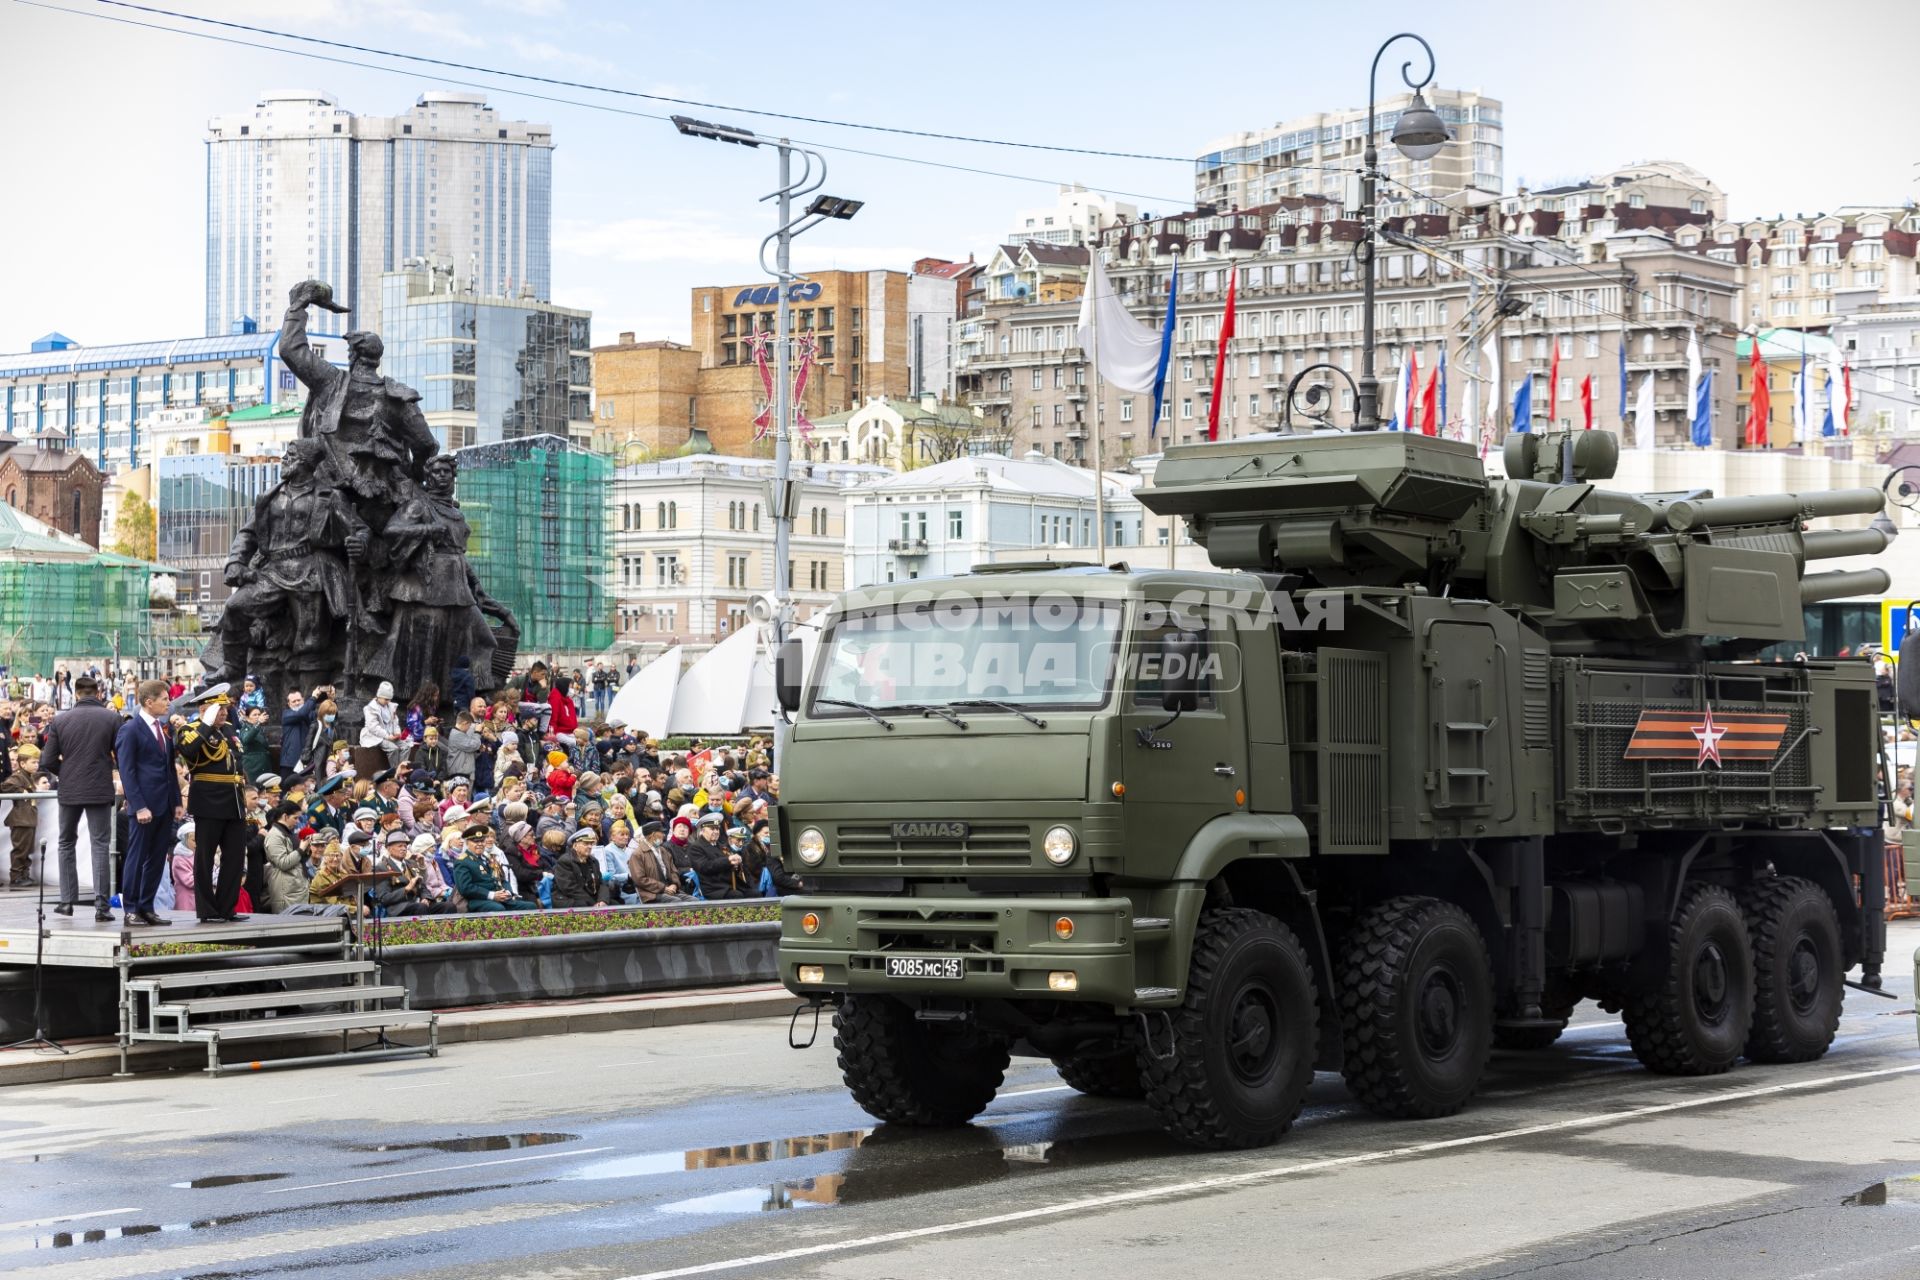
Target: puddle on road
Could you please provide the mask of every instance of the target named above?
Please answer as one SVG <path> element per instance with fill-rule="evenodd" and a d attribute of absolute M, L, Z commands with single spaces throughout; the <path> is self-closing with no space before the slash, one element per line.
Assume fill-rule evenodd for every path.
<path fill-rule="evenodd" d="M 731 1145 L 650 1153 L 600 1160 L 567 1172 L 565 1178 L 594 1180 L 645 1176 L 765 1163 L 855 1149 L 873 1130 L 857 1129 Z"/>
<path fill-rule="evenodd" d="M 222 1175 L 210 1176 L 169 1184 L 174 1189 L 204 1189 L 283 1179 L 292 1176 L 284 1171 L 263 1173 Z"/>
<path fill-rule="evenodd" d="M 884 1125 L 870 1131 L 858 1130 L 680 1154 L 683 1169 L 729 1167 L 835 1151 L 849 1152 L 842 1170 L 670 1202 L 656 1207 L 659 1212 L 682 1214 L 738 1214 L 872 1202 L 982 1184 L 1040 1169 L 1095 1166 L 1180 1153 L 1186 1150 L 1161 1133 L 1133 1131 L 1023 1143 L 1003 1143 L 993 1130 L 974 1128 L 931 1137 L 923 1131 L 894 1130 Z"/>
<path fill-rule="evenodd" d="M 1880 1207 L 1890 1205 L 1920 1206 L 1920 1173 L 1879 1182 L 1842 1199 L 1843 1206 Z"/>
<path fill-rule="evenodd" d="M 382 1153 L 424 1150 L 455 1153 L 490 1152 L 549 1145 L 581 1140 L 579 1134 L 544 1132 L 527 1132 L 398 1143 L 370 1144 L 350 1144 L 345 1149 L 359 1152 Z"/>

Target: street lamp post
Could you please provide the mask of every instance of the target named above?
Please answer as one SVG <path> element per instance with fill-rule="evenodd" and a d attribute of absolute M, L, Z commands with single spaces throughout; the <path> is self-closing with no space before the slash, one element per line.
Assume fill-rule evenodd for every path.
<path fill-rule="evenodd" d="M 1397 121 L 1390 141 L 1411 160 L 1431 159 L 1450 137 L 1447 127 L 1425 101 L 1422 91 L 1433 77 L 1435 66 L 1433 51 L 1423 37 L 1408 31 L 1389 37 L 1376 52 L 1370 71 L 1367 124 L 1361 181 L 1363 239 L 1359 247 L 1363 266 L 1363 342 L 1355 430 L 1378 429 L 1378 381 L 1375 368 L 1376 204 L 1379 155 L 1375 144 L 1377 71 L 1381 57 L 1392 44 L 1403 38 L 1416 40 L 1427 56 L 1427 71 L 1417 82 L 1411 74 L 1412 62 L 1403 63 L 1401 70 L 1403 81 L 1414 91 L 1414 98 Z"/>

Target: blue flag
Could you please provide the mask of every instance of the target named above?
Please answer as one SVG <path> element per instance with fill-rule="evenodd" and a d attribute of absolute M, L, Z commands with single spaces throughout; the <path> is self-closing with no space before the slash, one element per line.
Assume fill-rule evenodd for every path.
<path fill-rule="evenodd" d="M 1832 377 L 1830 373 L 1825 376 L 1826 406 L 1821 431 L 1822 437 L 1833 437 L 1836 433 L 1832 410 Z"/>
<path fill-rule="evenodd" d="M 1522 433 L 1530 432 L 1532 411 L 1531 404 L 1531 374 L 1523 378 L 1515 395 L 1513 407 L 1513 431 Z"/>
<path fill-rule="evenodd" d="M 1178 281 L 1179 260 L 1176 254 L 1169 282 L 1168 299 L 1158 364 L 1154 381 L 1150 440 L 1156 435 L 1161 415 L 1174 335 Z"/>
<path fill-rule="evenodd" d="M 1626 343 L 1623 335 L 1618 354 L 1619 380 L 1619 416 L 1623 426 L 1628 420 L 1628 379 Z"/>
<path fill-rule="evenodd" d="M 1695 400 L 1692 423 L 1692 442 L 1698 447 L 1709 447 L 1713 441 L 1711 415 L 1711 403 L 1713 371 L 1709 369 L 1705 371 L 1695 389 Z"/>

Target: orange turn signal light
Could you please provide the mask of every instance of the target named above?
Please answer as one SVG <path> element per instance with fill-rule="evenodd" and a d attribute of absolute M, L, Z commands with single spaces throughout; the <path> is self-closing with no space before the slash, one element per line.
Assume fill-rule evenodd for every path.
<path fill-rule="evenodd" d="M 1244 806 L 1246 800 L 1246 796 L 1243 789 L 1236 789 L 1234 796 L 1236 806 Z"/>
<path fill-rule="evenodd" d="M 1063 941 L 1069 940 L 1074 936 L 1075 928 L 1074 923 L 1070 917 L 1060 916 L 1054 922 L 1053 927 L 1056 937 Z"/>
<path fill-rule="evenodd" d="M 1111 792 L 1116 798 L 1125 796 L 1126 788 L 1123 782 L 1116 781 L 1111 784 Z"/>
<path fill-rule="evenodd" d="M 820 926 L 819 916 L 813 912 L 808 912 L 801 917 L 801 928 L 805 934 L 810 935 L 816 934 Z"/>

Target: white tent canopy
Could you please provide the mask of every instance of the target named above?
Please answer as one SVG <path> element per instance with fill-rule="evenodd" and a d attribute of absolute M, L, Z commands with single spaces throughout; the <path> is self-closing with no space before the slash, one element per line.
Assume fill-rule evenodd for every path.
<path fill-rule="evenodd" d="M 675 695 L 667 732 L 672 736 L 712 736 L 738 734 L 746 727 L 771 725 L 774 713 L 773 706 L 750 706 L 755 684 L 754 674 L 760 647 L 758 628 L 744 627 L 701 657 L 682 676 Z"/>
<path fill-rule="evenodd" d="M 616 694 L 607 712 L 607 718 L 620 720 L 630 727 L 658 736 L 667 734 L 674 706 L 676 691 L 681 678 L 682 647 L 674 646 L 648 664 L 627 681 Z"/>

